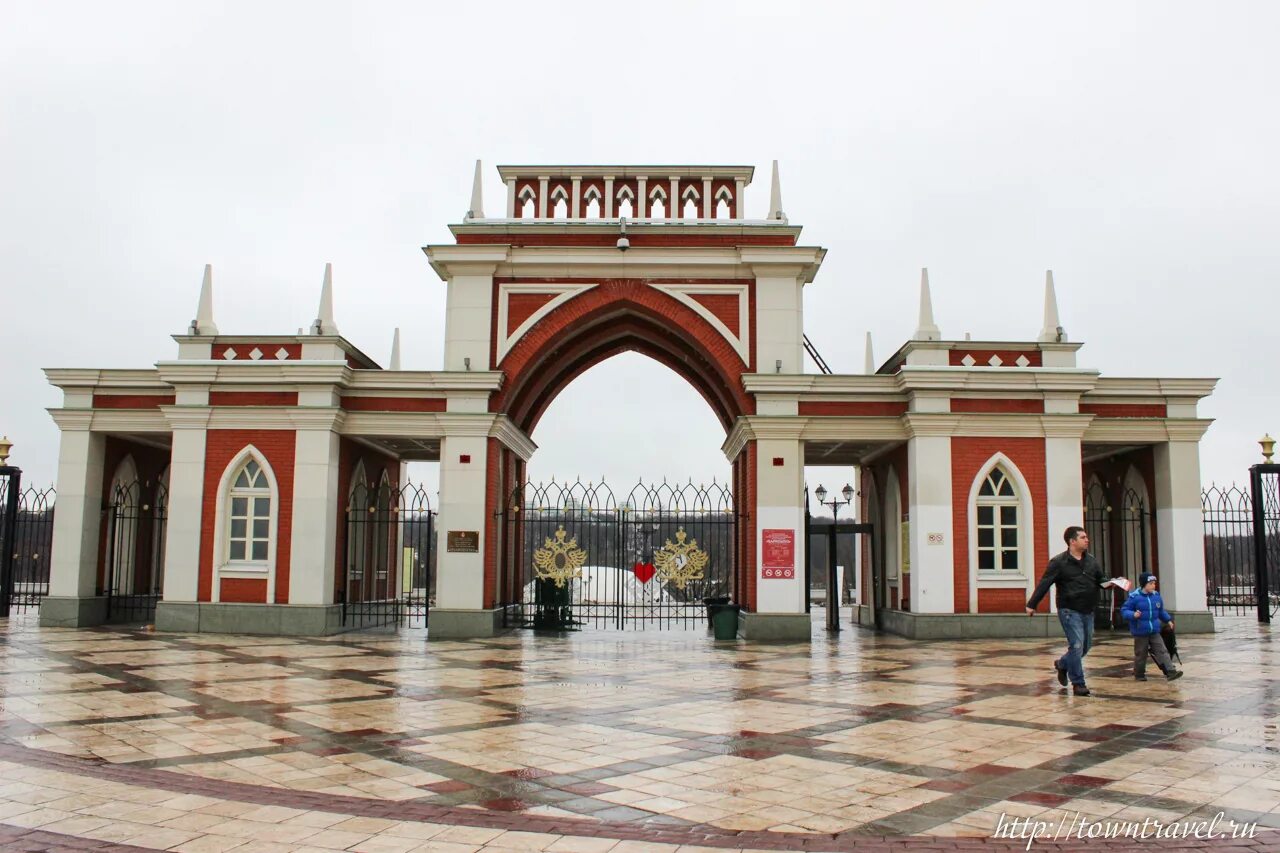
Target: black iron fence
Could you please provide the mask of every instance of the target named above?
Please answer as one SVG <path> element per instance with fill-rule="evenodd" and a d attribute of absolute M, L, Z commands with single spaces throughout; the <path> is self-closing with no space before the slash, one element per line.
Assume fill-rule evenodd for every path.
<path fill-rule="evenodd" d="M 352 486 L 347 504 L 344 552 L 344 569 L 339 596 L 343 607 L 343 625 L 353 629 L 410 627 L 427 628 L 434 587 L 437 532 L 435 514 L 424 486 L 410 483 L 400 487 L 385 481 L 376 486 L 358 482 Z"/>
<path fill-rule="evenodd" d="M 48 593 L 55 496 L 54 488 L 22 488 L 21 471 L 0 468 L 0 617 L 37 612 L 41 599 Z"/>
<path fill-rule="evenodd" d="M 502 516 L 503 538 L 498 597 L 508 626 L 569 631 L 585 627 L 638 630 L 700 628 L 706 625 L 706 599 L 733 600 L 738 541 L 738 517 L 731 492 L 723 485 L 639 484 L 619 499 L 607 484 L 552 483 L 520 485 L 509 497 Z"/>
<path fill-rule="evenodd" d="M 1235 485 L 1221 487 L 1213 485 L 1203 491 L 1202 500 L 1204 527 L 1206 594 L 1209 608 L 1218 615 L 1249 615 L 1255 613 L 1260 621 L 1269 622 L 1280 607 L 1280 465 L 1256 465 L 1251 468 L 1250 487 L 1246 489 Z"/>
<path fill-rule="evenodd" d="M 154 619 L 156 605 L 163 595 L 164 554 L 168 496 L 166 485 L 160 481 L 135 481 L 114 484 L 109 502 L 103 511 L 105 528 L 104 589 L 108 621 L 123 623 L 148 623 Z"/>

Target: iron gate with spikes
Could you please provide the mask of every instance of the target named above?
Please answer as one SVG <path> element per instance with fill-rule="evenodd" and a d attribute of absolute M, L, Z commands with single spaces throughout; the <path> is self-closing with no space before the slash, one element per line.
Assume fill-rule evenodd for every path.
<path fill-rule="evenodd" d="M 502 512 L 503 537 L 498 591 L 506 626 L 556 630 L 589 628 L 623 630 L 694 629 L 706 627 L 706 599 L 734 600 L 738 544 L 738 516 L 730 489 L 717 483 L 707 486 L 639 483 L 620 497 L 606 484 L 552 482 L 545 484 L 523 484 L 511 493 Z"/>

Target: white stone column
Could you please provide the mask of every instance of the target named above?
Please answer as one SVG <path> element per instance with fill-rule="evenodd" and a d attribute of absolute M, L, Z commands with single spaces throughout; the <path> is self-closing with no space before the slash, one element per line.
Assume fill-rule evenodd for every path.
<path fill-rule="evenodd" d="M 581 208 L 581 176 L 573 176 L 571 179 L 571 199 L 570 214 L 571 218 L 576 219 L 580 218 Z"/>
<path fill-rule="evenodd" d="M 759 373 L 771 374 L 776 372 L 798 374 L 803 372 L 803 320 L 799 269 L 790 267 L 767 268 L 756 271 L 756 339 L 757 369 Z"/>
<path fill-rule="evenodd" d="M 164 602 L 197 602 L 206 456 L 207 433 L 210 411 L 206 406 L 190 410 L 178 408 L 168 410 L 165 415 L 172 429 L 170 475 L 165 541 L 164 589 Z"/>
<path fill-rule="evenodd" d="M 49 596 L 83 598 L 96 596 L 98 592 L 97 576 L 99 540 L 103 497 L 105 436 L 89 431 L 92 412 L 64 412 L 55 415 L 61 431 L 56 489 L 57 497 L 51 557 Z"/>
<path fill-rule="evenodd" d="M 637 195 L 635 209 L 635 215 L 637 219 L 643 219 L 647 218 L 648 205 L 647 196 L 647 177 L 641 175 L 637 180 Z"/>
<path fill-rule="evenodd" d="M 340 412 L 321 408 L 318 412 L 299 412 L 293 415 L 298 428 L 296 432 L 289 574 L 289 604 L 320 606 L 334 604 L 340 437 L 335 430 Z"/>
<path fill-rule="evenodd" d="M 731 213 L 735 219 L 745 219 L 744 204 L 743 206 L 745 185 L 743 179 L 738 179 L 735 183 L 735 191 L 734 202 Z"/>
<path fill-rule="evenodd" d="M 450 264 L 450 270 L 453 274 L 447 284 L 446 331 L 444 369 L 452 371 L 481 371 L 489 369 L 493 278 L 495 264 Z"/>
<path fill-rule="evenodd" d="M 677 219 L 681 217 L 682 211 L 682 204 L 679 195 L 679 178 L 671 178 L 669 182 L 670 188 L 670 194 L 667 207 L 667 219 Z"/>
<path fill-rule="evenodd" d="M 1081 438 L 1089 420 L 1089 416 L 1067 415 L 1046 415 L 1043 419 L 1045 434 L 1046 485 L 1047 505 L 1043 510 L 1036 508 L 1035 517 L 1036 525 L 1047 525 L 1048 554 L 1036 553 L 1032 566 L 1028 568 L 1030 589 L 1034 590 L 1034 585 L 1044 571 L 1049 558 L 1066 548 L 1062 535 L 1068 526 L 1083 526 L 1083 484 Z M 1056 611 L 1056 590 L 1051 590 L 1050 609 Z M 1100 541 L 1102 535 L 1097 531 L 1085 531 Z"/>
<path fill-rule="evenodd" d="M 1168 609 L 1186 613 L 1207 613 L 1202 504 L 1198 450 L 1199 428 L 1194 439 L 1174 440 L 1154 446 L 1156 519 L 1158 550 L 1158 571 L 1162 596 Z"/>
<path fill-rule="evenodd" d="M 908 429 L 911 436 L 908 442 L 908 537 L 910 610 L 915 613 L 954 613 L 954 576 L 951 436 L 955 419 L 948 415 L 908 414 Z"/>
<path fill-rule="evenodd" d="M 610 219 L 614 217 L 615 202 L 614 195 L 614 176 L 605 176 L 604 181 L 604 193 L 605 197 L 603 205 L 603 218 Z"/>
<path fill-rule="evenodd" d="M 538 218 L 543 219 L 547 218 L 548 204 L 548 195 L 549 177 L 545 176 L 539 176 L 539 181 L 538 214 Z"/>
<path fill-rule="evenodd" d="M 442 418 L 447 433 L 441 444 L 440 477 L 440 506 L 437 522 L 438 532 L 436 603 L 430 616 L 429 638 L 491 636 L 498 629 L 496 613 L 485 608 L 485 569 L 486 529 L 489 518 L 487 483 L 488 426 L 493 419 L 487 416 L 451 415 Z M 475 533 L 478 545 L 476 551 L 450 551 L 447 544 L 451 533 Z"/>
<path fill-rule="evenodd" d="M 743 615 L 742 634 L 749 639 L 776 639 L 807 640 L 812 632 L 811 620 L 805 609 L 808 591 L 805 585 L 805 566 L 808 559 L 803 498 L 804 442 L 790 437 L 771 437 L 756 440 L 755 564 L 752 568 L 756 587 L 755 609 Z M 772 541 L 790 539 L 792 577 L 777 577 L 766 550 L 766 536 Z"/>
<path fill-rule="evenodd" d="M 507 219 L 515 218 L 516 192 L 516 181 L 513 177 L 506 180 L 507 190 Z"/>
<path fill-rule="evenodd" d="M 712 179 L 708 177 L 704 177 L 702 181 L 703 190 L 702 209 L 703 213 L 702 215 L 704 219 L 710 219 L 713 207 L 713 200 L 711 195 Z"/>

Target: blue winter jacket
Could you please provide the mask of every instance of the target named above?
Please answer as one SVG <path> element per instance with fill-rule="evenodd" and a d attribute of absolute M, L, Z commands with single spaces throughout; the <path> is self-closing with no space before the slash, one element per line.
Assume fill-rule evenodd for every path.
<path fill-rule="evenodd" d="M 1171 622 L 1173 618 L 1164 608 L 1163 601 L 1158 591 L 1148 594 L 1139 589 L 1130 593 L 1121 609 L 1121 614 L 1130 624 L 1130 628 L 1132 636 L 1144 636 L 1159 633 L 1163 623 Z M 1135 616 L 1135 612 L 1140 612 L 1142 616 Z"/>

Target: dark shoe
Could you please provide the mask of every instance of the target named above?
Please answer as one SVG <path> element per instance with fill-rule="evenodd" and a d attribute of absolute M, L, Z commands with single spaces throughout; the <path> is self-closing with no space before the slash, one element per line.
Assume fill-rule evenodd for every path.
<path fill-rule="evenodd" d="M 1175 670 L 1166 674 L 1166 678 L 1168 681 L 1172 681 L 1182 677 L 1183 672 L 1179 670 Z"/>
<path fill-rule="evenodd" d="M 1076 696 L 1091 696 L 1091 691 L 1086 685 L 1080 684 L 1082 685 L 1075 685 L 1073 691 Z"/>
<path fill-rule="evenodd" d="M 1146 674 L 1137 674 L 1133 677 L 1138 681 L 1148 681 Z"/>
<path fill-rule="evenodd" d="M 1059 684 L 1064 687 L 1068 685 L 1068 677 L 1066 669 L 1055 662 L 1054 666 L 1056 671 L 1057 679 Z"/>

